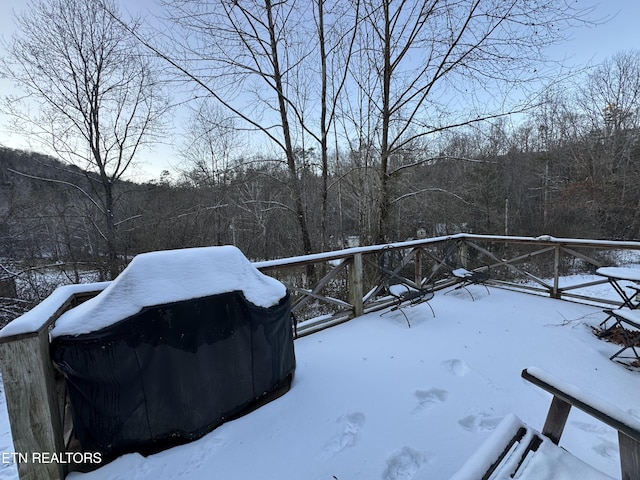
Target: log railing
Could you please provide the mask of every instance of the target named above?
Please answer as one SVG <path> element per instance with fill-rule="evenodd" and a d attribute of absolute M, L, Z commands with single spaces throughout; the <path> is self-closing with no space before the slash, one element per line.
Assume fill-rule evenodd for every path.
<path fill-rule="evenodd" d="M 582 280 L 578 274 L 593 274 L 598 267 L 633 262 L 635 257 L 640 264 L 640 242 L 625 242 L 556 238 L 548 236 L 532 237 L 517 237 L 460 234 L 455 235 L 381 245 L 353 248 L 319 254 L 255 263 L 255 267 L 287 284 L 295 299 L 293 309 L 299 320 L 298 333 L 304 335 L 349 319 L 364 313 L 388 306 L 393 300 L 381 295 L 382 287 L 376 261 L 383 251 L 390 249 L 401 251 L 406 265 L 403 272 L 408 281 L 423 285 L 430 284 L 436 291 L 451 286 L 455 281 L 450 274 L 448 255 L 454 253 L 458 261 L 468 269 L 489 268 L 491 272 L 491 285 L 566 300 L 581 301 L 603 306 L 618 306 L 621 301 L 615 296 L 598 297 L 579 291 L 584 288 L 607 283 L 607 278 Z M 307 274 L 310 270 L 316 272 L 313 279 Z"/>
<path fill-rule="evenodd" d="M 490 268 L 492 285 L 560 299 L 581 301 L 609 307 L 621 304 L 615 297 L 598 298 L 579 292 L 581 288 L 607 283 L 607 279 L 583 281 L 579 279 L 568 285 L 561 285 L 559 280 L 573 273 L 593 273 L 599 266 L 623 264 L 640 252 L 640 242 L 623 242 L 557 238 L 542 236 L 536 238 L 460 234 L 384 245 L 377 245 L 253 263 L 259 270 L 282 281 L 289 289 L 294 300 L 292 308 L 298 320 L 298 336 L 309 334 L 355 317 L 390 305 L 394 300 L 384 295 L 378 265 L 379 256 L 388 249 L 402 252 L 403 266 L 401 273 L 409 283 L 432 286 L 436 292 L 454 284 L 457 280 L 450 275 L 452 258 L 468 269 Z M 36 308 L 15 320 L 0 331 L 0 360 L 16 455 L 32 455 L 34 451 L 50 454 L 63 452 L 62 402 L 55 390 L 54 372 L 49 360 L 48 331 L 62 313 L 102 291 L 108 283 L 62 287 Z M 63 479 L 67 466 L 54 463 L 18 462 L 19 479 Z"/>

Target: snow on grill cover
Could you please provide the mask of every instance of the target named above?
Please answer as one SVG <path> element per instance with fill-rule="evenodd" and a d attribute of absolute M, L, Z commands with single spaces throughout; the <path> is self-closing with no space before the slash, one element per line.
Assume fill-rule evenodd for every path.
<path fill-rule="evenodd" d="M 99 295 L 64 314 L 51 331 L 51 358 L 64 374 L 70 400 L 75 432 L 83 451 L 100 451 L 107 460 L 128 452 L 151 453 L 198 438 L 230 418 L 245 413 L 262 402 L 276 397 L 288 389 L 295 367 L 289 295 L 283 284 L 258 272 L 236 247 L 224 246 L 148 253 L 135 257 L 128 267 Z"/>

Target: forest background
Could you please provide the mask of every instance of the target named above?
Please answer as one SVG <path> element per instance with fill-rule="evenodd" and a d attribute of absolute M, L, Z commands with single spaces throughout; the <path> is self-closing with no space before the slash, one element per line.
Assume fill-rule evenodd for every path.
<path fill-rule="evenodd" d="M 598 21 L 567 3 L 530 0 L 368 1 L 205 2 L 173 0 L 164 3 L 152 25 L 139 18 L 125 18 L 114 3 L 89 0 L 36 0 L 18 17 L 19 31 L 7 44 L 0 71 L 23 90 L 4 97 L 3 112 L 12 118 L 11 129 L 31 136 L 41 151 L 0 148 L 0 314 L 5 322 L 34 306 L 60 284 L 113 279 L 135 254 L 154 250 L 234 243 L 253 261 L 349 247 L 464 232 L 513 235 L 551 235 L 588 238 L 638 239 L 640 207 L 640 51 L 622 51 L 594 68 L 571 72 L 545 57 L 545 48 L 563 39 L 573 27 Z M 191 106 L 179 144 L 181 166 L 151 181 L 135 182 L 129 178 L 144 148 L 163 141 L 177 105 Z"/>

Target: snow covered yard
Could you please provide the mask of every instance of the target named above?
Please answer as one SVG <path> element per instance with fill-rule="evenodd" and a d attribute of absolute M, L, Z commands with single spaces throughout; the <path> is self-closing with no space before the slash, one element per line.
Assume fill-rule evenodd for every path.
<path fill-rule="evenodd" d="M 244 417 L 225 424 L 199 440 L 146 458 L 136 454 L 126 455 L 96 471 L 87 474 L 73 473 L 67 477 L 72 480 L 187 479 L 368 480 L 448 479 L 508 413 L 514 413 L 534 428 L 541 429 L 550 403 L 550 395 L 519 378 L 521 370 L 533 365 L 590 391 L 639 419 L 640 374 L 607 359 L 618 348 L 595 338 L 589 328 L 606 318 L 599 308 L 493 288 L 476 287 L 472 289 L 475 302 L 466 291 L 438 292 L 431 303 L 437 315 L 434 319 L 427 304 L 404 309 L 412 325 L 410 329 L 400 312 L 368 314 L 339 326 L 296 340 L 297 370 L 291 390 L 282 397 Z M 616 431 L 573 409 L 560 443 L 570 452 L 613 477 L 620 478 Z M 0 449 L 13 451 L 3 403 L 0 430 Z M 0 479 L 17 479 L 14 465 L 1 464 Z"/>

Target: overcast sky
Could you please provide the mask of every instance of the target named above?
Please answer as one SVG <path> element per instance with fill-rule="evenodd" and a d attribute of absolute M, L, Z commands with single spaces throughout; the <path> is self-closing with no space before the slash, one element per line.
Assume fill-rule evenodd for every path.
<path fill-rule="evenodd" d="M 640 0 L 604 0 L 599 2 L 584 0 L 575 0 L 585 6 L 596 5 L 592 19 L 610 19 L 605 23 L 587 28 L 576 29 L 572 35 L 573 39 L 555 47 L 551 52 L 558 60 L 567 58 L 569 63 L 575 66 L 582 66 L 599 63 L 617 53 L 625 50 L 640 49 L 640 33 L 638 33 L 638 19 L 640 19 Z M 0 5 L 0 35 L 3 41 L 7 41 L 14 30 L 13 13 L 23 9 L 28 4 L 27 0 L 1 0 Z M 170 152 L 162 153 L 158 151 L 148 156 L 153 159 L 154 165 L 148 164 L 143 167 L 152 177 L 157 177 L 160 171 L 178 163 L 176 159 L 167 158 L 175 155 Z M 23 139 L 9 137 L 5 129 L 6 119 L 0 114 L 0 145 L 16 148 L 28 148 Z M 127 12 L 144 14 L 154 4 L 154 0 L 119 0 Z M 8 82 L 0 79 L 0 94 L 5 93 L 11 86 Z M 0 56 L 5 53 L 0 47 Z"/>

